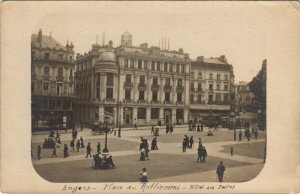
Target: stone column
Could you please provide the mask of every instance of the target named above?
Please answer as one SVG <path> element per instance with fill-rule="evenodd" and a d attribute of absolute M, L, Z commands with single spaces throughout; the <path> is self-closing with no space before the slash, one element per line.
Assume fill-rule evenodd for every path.
<path fill-rule="evenodd" d="M 133 107 L 133 125 L 136 121 L 137 123 L 137 107 Z M 136 119 L 136 120 L 135 121 L 135 119 Z"/>
<path fill-rule="evenodd" d="M 147 107 L 147 108 L 146 112 L 147 110 L 146 115 L 146 123 L 149 124 L 151 123 L 151 107 Z"/>
<path fill-rule="evenodd" d="M 189 106 L 190 102 L 190 96 L 189 98 L 190 94 L 190 77 L 189 75 L 185 75 L 185 77 L 183 81 L 185 82 L 184 89 L 185 92 L 183 93 L 184 95 L 183 101 L 185 102 L 185 106 Z"/>
<path fill-rule="evenodd" d="M 133 99 L 136 103 L 138 99 L 138 83 L 137 79 L 138 77 L 135 72 L 133 75 Z"/>
<path fill-rule="evenodd" d="M 99 106 L 99 121 L 104 122 L 105 113 L 104 110 L 104 106 Z"/>
<path fill-rule="evenodd" d="M 159 101 L 163 102 L 164 97 L 163 93 L 164 95 L 164 88 L 163 90 L 165 83 L 165 79 L 162 77 L 161 77 L 160 82 L 159 86 L 160 84 L 159 95 L 159 99 L 157 100 L 161 100 Z"/>
<path fill-rule="evenodd" d="M 146 89 L 147 87 L 146 92 L 147 90 L 146 95 L 145 93 L 148 103 L 151 103 L 152 98 L 151 87 L 151 76 L 149 75 L 147 75 L 146 79 L 147 77 L 146 87 L 147 85 Z"/>
<path fill-rule="evenodd" d="M 172 124 L 176 123 L 176 108 L 172 108 L 172 115 L 171 116 L 172 120 Z"/>
<path fill-rule="evenodd" d="M 176 87 L 177 89 L 177 82 L 176 84 L 177 79 L 174 77 L 172 77 L 173 82 L 172 87 L 172 91 L 170 95 L 171 97 L 171 102 L 174 104 L 176 104 L 177 98 L 177 94 L 176 89 L 177 91 Z"/>
<path fill-rule="evenodd" d="M 101 71 L 100 76 L 100 100 L 103 101 L 106 97 L 106 73 L 102 73 Z"/>
<path fill-rule="evenodd" d="M 165 124 L 164 115 L 164 108 L 160 108 L 159 111 L 159 120 L 161 120 L 162 124 Z"/>
<path fill-rule="evenodd" d="M 189 110 L 190 109 L 186 108 L 184 110 L 184 121 L 182 122 L 187 123 L 188 123 L 188 116 Z"/>

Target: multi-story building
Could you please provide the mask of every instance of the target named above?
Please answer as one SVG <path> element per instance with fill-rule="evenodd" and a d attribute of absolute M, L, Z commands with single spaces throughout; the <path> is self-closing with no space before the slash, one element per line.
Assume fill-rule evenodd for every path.
<path fill-rule="evenodd" d="M 252 91 L 250 89 L 248 83 L 244 81 L 240 81 L 240 82 L 236 84 L 236 93 L 235 91 L 236 97 L 236 104 L 237 112 L 251 112 L 255 111 L 254 99 L 254 95 Z"/>
<path fill-rule="evenodd" d="M 233 66 L 227 63 L 227 58 L 223 55 L 217 58 L 204 58 L 202 55 L 195 60 L 191 61 L 191 65 L 190 104 L 190 118 L 194 120 L 195 122 L 199 122 L 199 119 L 206 119 L 210 115 L 217 117 L 227 116 L 233 108 L 235 95 L 234 94 L 234 79 Z"/>
<path fill-rule="evenodd" d="M 113 117 L 116 122 L 122 125 L 130 124 L 149 125 L 157 124 L 159 120 L 163 123 L 187 122 L 189 110 L 190 64 L 189 56 L 180 49 L 177 51 L 171 51 L 166 48 L 154 47 L 156 46 L 148 47 L 148 43 L 144 43 L 139 46 L 133 46 L 132 41 L 132 35 L 127 32 L 121 35 L 121 46 L 114 48 L 111 40 L 108 45 L 102 44 L 94 44 L 89 52 L 82 55 L 78 55 L 76 61 L 77 68 L 76 77 L 76 85 L 77 95 L 76 106 L 77 110 L 76 115 L 78 121 L 87 123 L 103 121 L 105 115 L 109 115 Z"/>
<path fill-rule="evenodd" d="M 74 111 L 73 102 L 74 98 L 73 94 L 74 82 L 74 76 L 73 76 L 75 65 L 73 58 L 74 53 L 73 48 L 73 44 L 68 43 L 64 46 L 53 38 L 51 34 L 48 36 L 42 34 L 42 30 L 39 30 L 38 34 L 33 34 L 31 37 L 31 56 L 32 54 L 31 69 L 32 80 L 31 84 L 32 104 L 32 128 L 34 129 L 38 128 L 61 127 L 72 127 L 74 124 Z"/>

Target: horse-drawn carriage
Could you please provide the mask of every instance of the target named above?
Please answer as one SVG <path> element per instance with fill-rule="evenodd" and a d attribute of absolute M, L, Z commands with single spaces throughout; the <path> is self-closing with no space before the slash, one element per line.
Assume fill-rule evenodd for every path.
<path fill-rule="evenodd" d="M 106 133 L 107 130 L 108 133 L 112 133 L 113 131 L 114 125 L 111 121 L 110 123 L 100 123 L 86 124 L 86 127 L 91 129 L 92 136 L 93 135 L 102 135 Z"/>

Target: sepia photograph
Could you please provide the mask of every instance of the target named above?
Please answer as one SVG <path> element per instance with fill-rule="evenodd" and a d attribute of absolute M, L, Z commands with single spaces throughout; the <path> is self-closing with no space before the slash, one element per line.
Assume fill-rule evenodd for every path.
<path fill-rule="evenodd" d="M 300 176 L 299 131 L 297 122 L 299 118 L 299 78 L 300 46 L 299 4 L 294 2 L 258 2 L 162 1 L 158 2 L 142 1 L 99 1 L 37 2 L 26 1 L 22 2 L 5 2 L 1 4 L 1 175 L 1 192 L 92 193 L 288 193 L 299 191 Z"/>

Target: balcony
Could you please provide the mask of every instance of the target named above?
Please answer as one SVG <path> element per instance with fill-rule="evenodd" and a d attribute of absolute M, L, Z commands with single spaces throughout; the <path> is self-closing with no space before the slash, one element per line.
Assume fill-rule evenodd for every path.
<path fill-rule="evenodd" d="M 57 76 L 56 79 L 56 81 L 60 81 L 63 82 L 64 81 L 64 77 L 62 76 Z"/>
<path fill-rule="evenodd" d="M 133 83 L 129 82 L 125 82 L 124 85 L 124 87 L 133 87 Z"/>
<path fill-rule="evenodd" d="M 138 100 L 138 103 L 141 104 L 146 104 L 148 102 L 145 100 Z"/>
<path fill-rule="evenodd" d="M 181 93 L 184 92 L 184 87 L 182 86 L 177 86 L 177 92 Z"/>
<path fill-rule="evenodd" d="M 170 92 L 172 90 L 172 86 L 170 85 L 166 85 L 165 84 L 164 89 L 166 92 Z"/>
<path fill-rule="evenodd" d="M 172 102 L 170 101 L 164 101 L 164 104 L 172 104 Z"/>
<path fill-rule="evenodd" d="M 50 76 L 48 75 L 43 75 L 42 78 L 44 81 L 49 81 L 50 80 Z"/>
<path fill-rule="evenodd" d="M 180 101 L 177 101 L 176 104 L 179 105 L 184 105 L 184 102 Z"/>
<path fill-rule="evenodd" d="M 116 103 L 116 99 L 110 98 L 106 98 L 104 101 L 104 103 L 109 104 Z"/>
<path fill-rule="evenodd" d="M 109 86 L 113 86 L 114 84 L 114 82 L 107 82 L 106 85 Z"/>
<path fill-rule="evenodd" d="M 66 92 L 58 92 L 60 93 L 55 92 L 51 92 L 46 90 L 41 90 L 43 91 L 36 91 L 32 92 L 32 95 L 35 96 L 47 96 L 51 97 L 49 96 L 54 97 L 75 97 L 74 93 Z"/>
<path fill-rule="evenodd" d="M 205 104 L 205 101 L 204 100 L 200 101 L 202 100 L 195 100 L 191 99 L 190 102 L 192 104 Z"/>
<path fill-rule="evenodd" d="M 151 103 L 152 104 L 160 104 L 160 101 L 156 100 L 152 100 Z"/>
<path fill-rule="evenodd" d="M 159 85 L 157 84 L 152 84 L 151 89 L 154 91 L 158 91 L 159 89 Z"/>
<path fill-rule="evenodd" d="M 143 91 L 146 89 L 146 84 L 144 83 L 139 83 L 138 86 L 138 90 Z"/>
<path fill-rule="evenodd" d="M 123 102 L 128 104 L 129 103 L 134 103 L 134 100 L 132 99 L 124 99 Z"/>
<path fill-rule="evenodd" d="M 208 104 L 221 105 L 230 105 L 230 102 L 218 101 L 208 101 Z"/>

